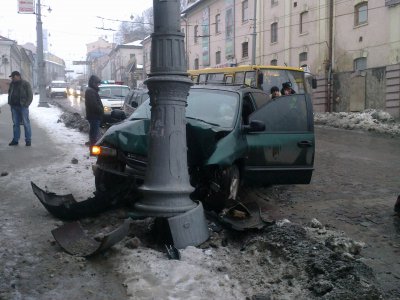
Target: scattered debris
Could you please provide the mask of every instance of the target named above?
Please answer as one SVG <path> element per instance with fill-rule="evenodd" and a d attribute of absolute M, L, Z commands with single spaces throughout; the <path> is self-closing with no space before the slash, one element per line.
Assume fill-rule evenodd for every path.
<path fill-rule="evenodd" d="M 131 221 L 130 219 L 126 219 L 122 225 L 113 231 L 103 237 L 101 241 L 96 241 L 96 239 L 87 236 L 79 221 L 67 223 L 51 231 L 54 238 L 61 247 L 69 254 L 86 257 L 92 256 L 109 248 L 123 239 L 128 234 Z"/>

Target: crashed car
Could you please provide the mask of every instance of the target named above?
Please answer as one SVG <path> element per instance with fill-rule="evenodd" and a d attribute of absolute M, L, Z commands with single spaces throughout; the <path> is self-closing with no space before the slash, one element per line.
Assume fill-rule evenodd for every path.
<path fill-rule="evenodd" d="M 261 90 L 244 86 L 222 86 L 200 85 L 191 87 L 187 100 L 186 117 L 186 125 L 190 182 L 195 189 L 191 196 L 194 199 L 201 200 L 206 208 L 217 210 L 224 208 L 228 200 L 236 200 L 241 186 L 268 186 L 274 184 L 308 184 L 312 176 L 314 159 L 315 145 L 312 104 L 308 94 L 296 94 L 270 99 L 268 95 Z M 133 191 L 143 183 L 147 165 L 151 111 L 149 98 L 134 111 L 132 115 L 124 121 L 110 127 L 98 142 L 94 153 L 99 156 L 93 168 L 97 192 L 106 193 L 114 193 L 129 186 Z"/>

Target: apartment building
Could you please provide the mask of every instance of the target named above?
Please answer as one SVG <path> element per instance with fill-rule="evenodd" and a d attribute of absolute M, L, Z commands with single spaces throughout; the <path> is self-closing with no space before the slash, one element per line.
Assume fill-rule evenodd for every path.
<path fill-rule="evenodd" d="M 400 0 L 343 0 L 339 1 L 327 0 L 198 0 L 189 2 L 182 15 L 181 27 L 186 36 L 185 44 L 189 69 L 242 65 L 246 64 L 281 65 L 303 67 L 317 76 L 319 88 L 313 92 L 314 111 L 358 111 L 368 108 L 385 109 L 396 117 L 400 117 L 400 17 Z"/>

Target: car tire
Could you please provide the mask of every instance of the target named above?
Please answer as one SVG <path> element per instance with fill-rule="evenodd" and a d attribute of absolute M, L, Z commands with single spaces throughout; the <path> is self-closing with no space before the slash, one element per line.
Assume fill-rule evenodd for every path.
<path fill-rule="evenodd" d="M 205 208 L 209 210 L 213 210 L 218 212 L 224 209 L 231 202 L 237 200 L 240 188 L 241 174 L 238 165 L 235 164 L 231 166 L 217 171 L 215 181 L 219 187 L 217 190 L 215 188 L 211 188 L 209 193 L 205 200 Z"/>
<path fill-rule="evenodd" d="M 237 198 L 239 193 L 240 181 L 240 171 L 237 165 L 235 164 L 225 170 L 224 169 L 223 175 L 225 172 L 225 179 L 224 177 L 225 184 L 226 185 L 221 188 L 226 189 L 223 194 L 227 195 L 226 199 L 227 201 L 231 200 L 235 201 Z"/>

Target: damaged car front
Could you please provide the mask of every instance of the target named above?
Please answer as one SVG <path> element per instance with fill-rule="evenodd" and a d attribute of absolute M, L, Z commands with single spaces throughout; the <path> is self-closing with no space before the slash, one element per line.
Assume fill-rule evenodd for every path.
<path fill-rule="evenodd" d="M 218 210 L 222 209 L 229 200 L 235 200 L 238 196 L 240 185 L 247 182 L 263 186 L 274 182 L 274 180 L 267 181 L 260 177 L 264 176 L 268 163 L 265 159 L 270 151 L 276 151 L 272 160 L 279 160 L 279 151 L 283 153 L 288 160 L 283 168 L 274 166 L 274 161 L 269 161 L 271 171 L 282 170 L 276 183 L 308 183 L 311 177 L 314 152 L 314 136 L 312 124 L 304 125 L 301 134 L 295 138 L 289 133 L 284 133 L 283 146 L 281 142 L 283 133 L 271 133 L 265 127 L 265 113 L 258 111 L 269 111 L 264 108 L 270 101 L 268 95 L 259 90 L 241 86 L 194 86 L 190 90 L 186 112 L 186 126 L 190 182 L 195 189 L 191 196 L 194 199 L 201 200 L 206 208 Z M 148 133 L 149 135 L 151 112 L 148 99 L 125 121 L 110 127 L 91 152 L 98 156 L 97 162 L 93 167 L 95 178 L 97 193 L 115 194 L 121 191 L 132 192 L 130 198 L 140 197 L 137 187 L 143 184 L 147 166 Z M 296 170 L 306 170 L 304 176 L 295 180 L 289 179 L 296 176 Z M 307 148 L 308 152 L 286 149 L 286 147 Z M 297 157 L 301 165 L 292 165 L 293 155 Z M 298 139 L 306 141 L 307 145 L 296 144 Z M 305 117 L 305 124 L 310 122 L 307 110 Z M 288 170 L 293 168 L 295 172 L 287 177 Z M 303 97 L 307 98 L 303 95 L 298 95 L 299 99 Z M 310 104 L 303 103 L 305 107 Z"/>

